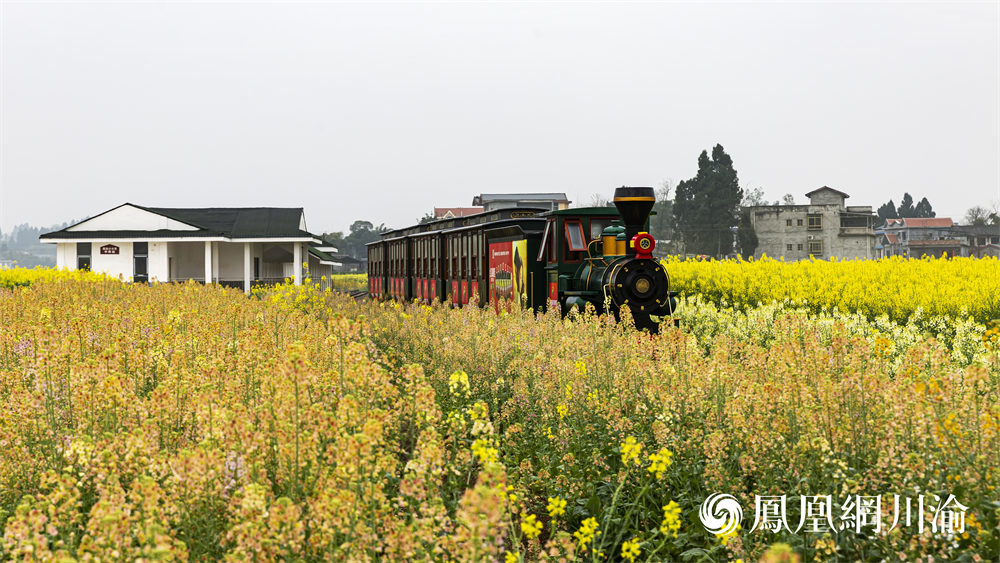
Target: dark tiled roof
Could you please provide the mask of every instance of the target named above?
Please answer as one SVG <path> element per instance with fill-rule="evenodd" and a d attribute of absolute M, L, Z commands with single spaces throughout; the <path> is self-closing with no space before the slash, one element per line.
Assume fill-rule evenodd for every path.
<path fill-rule="evenodd" d="M 104 239 L 165 238 L 192 237 L 196 238 L 219 237 L 219 233 L 201 229 L 197 230 L 175 231 L 167 230 L 147 231 L 123 230 L 77 231 L 68 231 L 64 229 L 40 235 L 39 239 L 76 239 L 87 240 L 97 238 Z"/>
<path fill-rule="evenodd" d="M 308 253 L 314 256 L 320 260 L 325 261 L 336 262 L 337 260 L 335 257 L 325 252 L 319 250 L 313 246 L 308 247 Z"/>
<path fill-rule="evenodd" d="M 251 208 L 162 208 L 146 207 L 149 211 L 175 219 L 179 221 L 201 227 L 206 230 L 218 233 L 229 238 L 282 237 L 294 237 L 313 236 L 309 233 L 298 228 L 303 208 L 271 208 L 267 207 Z"/>
<path fill-rule="evenodd" d="M 131 204 L 124 204 L 182 222 L 198 228 L 198 230 L 168 230 L 146 231 L 125 230 L 71 231 L 67 229 L 43 234 L 40 239 L 69 239 L 112 238 L 222 237 L 234 239 L 259 238 L 319 238 L 314 235 L 299 228 L 303 208 L 281 208 L 263 207 L 241 208 L 169 208 L 147 207 Z"/>

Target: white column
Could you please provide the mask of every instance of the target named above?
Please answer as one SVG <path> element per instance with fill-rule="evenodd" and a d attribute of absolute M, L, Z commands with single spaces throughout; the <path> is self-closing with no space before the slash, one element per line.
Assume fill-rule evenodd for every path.
<path fill-rule="evenodd" d="M 205 243 L 205 283 L 207 284 L 212 283 L 213 277 L 213 261 L 212 242 L 206 241 Z"/>
<path fill-rule="evenodd" d="M 252 260 L 251 243 L 244 243 L 244 290 L 246 294 L 250 294 L 251 288 Z"/>
<path fill-rule="evenodd" d="M 213 273 L 215 281 L 218 282 L 220 279 L 221 272 L 219 264 L 220 260 L 219 242 L 212 242 L 213 264 Z"/>
<path fill-rule="evenodd" d="M 302 243 L 295 242 L 293 243 L 294 253 L 294 263 L 293 272 L 295 285 L 302 285 Z"/>

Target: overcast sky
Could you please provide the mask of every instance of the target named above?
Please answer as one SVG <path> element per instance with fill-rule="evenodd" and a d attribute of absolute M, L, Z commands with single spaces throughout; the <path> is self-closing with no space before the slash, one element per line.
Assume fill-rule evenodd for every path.
<path fill-rule="evenodd" d="M 579 202 L 622 185 L 657 185 L 694 176 L 698 154 L 720 142 L 731 156 L 744 188 L 762 187 L 772 201 L 789 192 L 802 204 L 806 192 L 826 184 L 851 194 L 848 204 L 877 206 L 908 191 L 917 199 L 927 196 L 940 216 L 960 217 L 971 205 L 1000 202 L 1000 3 L 749 3 L 349 4 L 318 2 L 50 3 L 0 1 L 0 226 L 7 231 L 17 223 L 52 224 L 101 212 L 126 201 L 153 206 L 302 206 L 311 231 L 345 230 L 355 218 L 405 227 L 436 206 L 466 206 L 481 192 L 558 191 Z"/>

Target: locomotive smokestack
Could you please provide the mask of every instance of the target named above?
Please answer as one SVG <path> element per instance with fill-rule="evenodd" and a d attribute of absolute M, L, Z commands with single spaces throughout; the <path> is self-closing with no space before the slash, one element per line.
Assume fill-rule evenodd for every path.
<path fill-rule="evenodd" d="M 655 190 L 651 187 L 623 187 L 616 188 L 613 201 L 619 212 L 625 225 L 626 246 L 636 234 L 642 231 L 644 225 L 655 202 Z M 635 249 L 627 246 L 627 255 L 632 256 L 636 254 Z"/>

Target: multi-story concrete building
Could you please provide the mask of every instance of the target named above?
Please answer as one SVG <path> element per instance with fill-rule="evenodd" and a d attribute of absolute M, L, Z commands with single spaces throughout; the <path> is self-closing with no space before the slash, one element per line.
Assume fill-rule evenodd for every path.
<path fill-rule="evenodd" d="M 874 259 L 876 236 L 874 230 L 875 217 L 871 206 L 846 206 L 845 201 L 849 194 L 824 186 L 805 194 L 811 201 L 806 205 L 771 205 L 751 207 L 751 218 L 758 240 L 758 246 L 754 255 L 757 259 L 765 254 L 773 258 L 783 257 L 787 261 L 796 261 L 813 257 L 827 259 L 832 257 L 851 259 Z"/>

